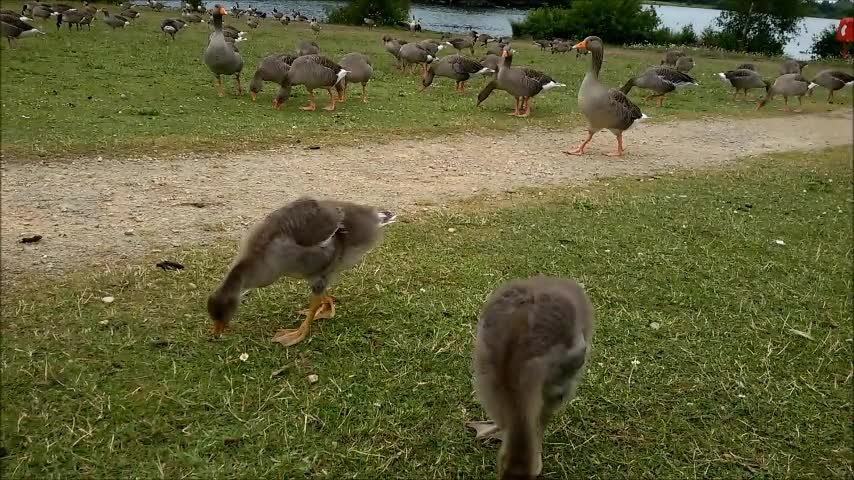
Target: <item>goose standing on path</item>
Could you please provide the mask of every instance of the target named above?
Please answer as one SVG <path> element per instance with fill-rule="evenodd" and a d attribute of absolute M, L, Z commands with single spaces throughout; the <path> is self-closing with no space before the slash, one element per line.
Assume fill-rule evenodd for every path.
<path fill-rule="evenodd" d="M 502 480 L 532 480 L 542 473 L 543 438 L 548 423 L 566 402 L 574 397 L 578 385 L 584 375 L 592 348 L 594 329 L 594 311 L 588 296 L 578 283 L 567 279 L 539 276 L 523 280 L 513 280 L 499 287 L 485 304 L 479 317 L 473 357 L 473 367 L 478 400 L 492 421 L 465 423 L 477 431 L 477 438 L 493 438 L 502 440 L 498 455 L 497 477 Z"/>
<path fill-rule="evenodd" d="M 767 94 L 771 87 L 771 83 L 765 80 L 754 70 L 743 68 L 722 72 L 717 74 L 721 81 L 730 85 L 735 89 L 732 100 L 736 100 L 739 91 L 744 90 L 744 95 L 743 100 L 747 100 L 748 90 L 751 89 L 764 88 Z"/>
<path fill-rule="evenodd" d="M 226 13 L 225 9 L 217 4 L 212 15 L 214 31 L 210 36 L 209 41 L 203 57 L 206 65 L 216 78 L 218 94 L 220 97 L 224 96 L 221 75 L 234 75 L 237 83 L 237 94 L 241 95 L 243 91 L 240 80 L 240 76 L 243 66 L 243 60 L 241 56 L 226 40 L 223 34 L 223 17 Z"/>
<path fill-rule="evenodd" d="M 290 85 L 304 85 L 309 92 L 309 104 L 300 109 L 313 112 L 316 108 L 314 92 L 314 88 L 325 88 L 328 92 L 330 99 L 330 104 L 323 110 L 334 111 L 335 107 L 335 96 L 332 91 L 346 76 L 348 72 L 339 65 L 328 58 L 320 55 L 305 55 L 299 57 L 292 62 L 288 75 Z"/>
<path fill-rule="evenodd" d="M 559 87 L 563 87 L 567 85 L 555 81 L 549 76 L 540 71 L 528 68 L 512 68 L 513 51 L 507 45 L 502 52 L 503 61 L 494 80 L 483 89 L 482 96 L 488 88 L 503 90 L 511 94 L 515 99 L 515 107 L 510 116 L 529 117 L 531 110 L 531 98 L 544 90 Z"/>
<path fill-rule="evenodd" d="M 354 52 L 346 55 L 340 60 L 339 64 L 347 73 L 343 82 L 337 83 L 336 88 L 339 96 L 338 100 L 343 103 L 346 98 L 346 90 L 350 83 L 360 83 L 362 87 L 362 95 L 361 99 L 362 103 L 367 103 L 366 84 L 372 78 L 373 70 L 372 63 L 369 57 L 361 53 Z"/>
<path fill-rule="evenodd" d="M 421 92 L 431 85 L 435 76 L 440 76 L 450 78 L 456 81 L 455 91 L 462 93 L 464 92 L 465 83 L 472 75 L 482 75 L 494 73 L 494 70 L 485 67 L 479 62 L 469 58 L 456 54 L 443 57 L 436 61 L 432 62 L 423 74 Z"/>
<path fill-rule="evenodd" d="M 608 156 L 622 156 L 623 152 L 622 133 L 627 130 L 638 120 L 647 118 L 645 114 L 620 91 L 613 88 L 609 89 L 600 83 L 599 78 L 604 55 L 604 46 L 602 40 L 595 36 L 590 36 L 576 45 L 575 48 L 586 48 L 591 54 L 592 59 L 590 68 L 585 75 L 578 93 L 578 102 L 580 109 L 588 121 L 588 137 L 583 143 L 573 150 L 563 151 L 570 155 L 582 155 L 595 133 L 603 129 L 609 129 L 617 138 L 617 151 Z"/>
<path fill-rule="evenodd" d="M 278 330 L 271 341 L 288 347 L 300 342 L 308 335 L 312 322 L 316 319 L 333 317 L 335 312 L 334 298 L 326 292 L 338 273 L 357 264 L 368 251 L 382 239 L 382 227 L 395 222 L 396 216 L 390 212 L 378 210 L 372 207 L 341 201 L 300 198 L 276 210 L 252 227 L 241 243 L 239 252 L 225 277 L 207 301 L 208 314 L 214 322 L 213 333 L 219 337 L 237 312 L 243 292 L 250 289 L 266 287 L 283 276 L 306 279 L 312 289 L 309 308 L 303 312 L 307 316 L 296 330 Z"/>
<path fill-rule="evenodd" d="M 671 67 L 660 66 L 647 69 L 644 73 L 637 77 L 630 78 L 621 89 L 621 92 L 628 95 L 633 87 L 651 90 L 653 93 L 644 98 L 644 102 L 654 98 L 658 98 L 658 106 L 662 107 L 666 95 L 674 90 L 690 86 L 697 86 L 698 84 L 692 77 Z"/>
<path fill-rule="evenodd" d="M 829 90 L 829 93 L 827 99 L 827 103 L 833 103 L 832 101 L 835 91 L 845 88 L 850 88 L 854 87 L 854 75 L 838 70 L 823 70 L 816 75 L 812 82 Z M 810 89 L 809 93 L 812 97 L 813 89 Z"/>
<path fill-rule="evenodd" d="M 798 73 L 791 73 L 782 75 L 778 77 L 768 91 L 766 95 L 758 104 L 756 108 L 757 111 L 764 107 L 774 96 L 779 95 L 783 96 L 785 105 L 783 111 L 792 112 L 788 102 L 788 97 L 797 97 L 799 102 L 799 107 L 802 106 L 802 98 L 818 85 L 808 80 Z M 799 109 L 793 111 L 799 113 L 803 110 Z"/>

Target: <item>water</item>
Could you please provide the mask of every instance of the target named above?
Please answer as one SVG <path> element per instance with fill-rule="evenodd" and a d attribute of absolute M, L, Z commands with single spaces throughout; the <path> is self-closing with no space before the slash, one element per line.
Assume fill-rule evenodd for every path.
<path fill-rule="evenodd" d="M 525 19 L 526 11 L 518 9 L 482 8 L 451 8 L 435 5 L 412 5 L 410 12 L 421 24 L 424 29 L 460 33 L 472 30 L 496 36 L 509 36 L 511 32 L 510 22 Z M 683 25 L 692 24 L 694 29 L 698 34 L 709 25 L 713 25 L 720 11 L 713 9 L 703 9 L 674 6 L 656 6 L 648 8 L 654 8 L 661 19 L 663 25 L 675 29 L 680 29 Z M 326 12 L 344 5 L 344 1 L 326 0 L 258 0 L 242 2 L 241 7 L 246 9 L 250 4 L 264 11 L 271 12 L 274 7 L 288 14 L 297 11 L 308 17 L 326 18 Z M 785 46 L 785 54 L 797 58 L 808 58 L 807 51 L 811 45 L 813 36 L 827 27 L 838 25 L 838 20 L 807 17 L 803 20 L 801 32 Z M 234 4 L 230 1 L 218 2 L 228 9 Z M 174 6 L 179 5 L 177 1 L 167 2 Z M 212 5 L 213 0 L 207 2 Z"/>

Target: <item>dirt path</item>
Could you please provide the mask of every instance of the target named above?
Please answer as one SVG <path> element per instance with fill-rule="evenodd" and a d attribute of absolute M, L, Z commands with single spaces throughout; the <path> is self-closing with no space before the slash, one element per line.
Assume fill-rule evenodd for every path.
<path fill-rule="evenodd" d="M 850 111 L 741 121 L 715 119 L 667 124 L 641 124 L 626 135 L 627 155 L 617 161 L 600 154 L 614 148 L 614 137 L 605 131 L 596 137 L 591 147 L 594 154 L 583 158 L 563 156 L 561 150 L 583 138 L 582 130 L 565 133 L 528 130 L 496 137 L 465 136 L 348 148 L 313 150 L 292 148 L 271 152 L 254 152 L 223 157 L 115 160 L 107 158 L 46 165 L 11 163 L 2 165 L 2 267 L 6 282 L 26 273 L 54 274 L 77 267 L 110 264 L 161 249 L 238 238 L 245 226 L 277 206 L 302 194 L 341 197 L 403 212 L 424 201 L 442 201 L 479 192 L 497 192 L 519 186 L 583 182 L 599 176 L 649 174 L 657 171 L 714 166 L 747 155 L 799 149 L 808 150 L 851 143 L 852 116 Z M 45 236 L 38 244 L 20 244 L 21 237 L 38 234 Z"/>

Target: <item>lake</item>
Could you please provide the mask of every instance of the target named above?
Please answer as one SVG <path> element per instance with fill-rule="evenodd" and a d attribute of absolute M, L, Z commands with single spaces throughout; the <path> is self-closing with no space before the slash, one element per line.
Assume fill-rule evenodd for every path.
<path fill-rule="evenodd" d="M 435 5 L 422 5 L 414 4 L 409 11 L 420 22 L 423 28 L 436 31 L 465 32 L 472 30 L 496 36 L 509 36 L 511 33 L 510 20 L 523 20 L 527 11 L 518 9 L 480 8 L 451 8 Z M 720 10 L 657 5 L 646 7 L 654 8 L 665 26 L 679 30 L 683 25 L 692 24 L 698 34 L 708 26 L 712 25 Z M 340 7 L 346 2 L 330 0 L 264 0 L 260 1 L 243 2 L 242 7 L 247 8 L 250 4 L 269 13 L 275 7 L 284 12 L 298 11 L 308 17 L 325 18 L 326 11 Z M 807 50 L 812 45 L 812 36 L 829 26 L 835 27 L 839 20 L 807 17 L 802 23 L 801 31 L 785 48 L 785 54 L 797 58 L 808 58 Z M 220 1 L 226 8 L 230 8 L 234 2 Z M 172 1 L 166 3 L 176 7 L 180 2 Z"/>

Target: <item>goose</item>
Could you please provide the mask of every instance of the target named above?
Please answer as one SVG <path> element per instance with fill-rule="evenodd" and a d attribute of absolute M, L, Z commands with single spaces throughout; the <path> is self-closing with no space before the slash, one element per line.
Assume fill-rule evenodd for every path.
<path fill-rule="evenodd" d="M 17 18 L 21 21 L 25 22 L 32 21 L 30 18 L 16 11 L 7 9 L 0 9 L 0 14 L 4 15 L 8 15 L 11 17 Z"/>
<path fill-rule="evenodd" d="M 3 37 L 6 37 L 11 48 L 12 44 L 12 40 L 14 39 L 17 45 L 17 38 L 27 37 L 39 34 L 43 35 L 45 33 L 21 20 L 17 14 L 13 15 L 4 14 L 0 14 L 0 25 Z"/>
<path fill-rule="evenodd" d="M 479 61 L 482 66 L 491 70 L 493 70 L 493 73 L 498 71 L 502 62 L 503 62 L 501 55 L 488 54 L 481 57 Z"/>
<path fill-rule="evenodd" d="M 316 18 L 312 18 L 310 25 L 311 30 L 317 35 L 320 33 L 321 29 L 321 25 L 317 22 Z"/>
<path fill-rule="evenodd" d="M 767 94 L 770 89 L 771 83 L 763 79 L 758 73 L 753 70 L 743 68 L 724 72 L 720 72 L 717 74 L 720 79 L 734 88 L 733 96 L 732 100 L 736 100 L 739 90 L 744 90 L 744 95 L 743 99 L 747 100 L 748 89 L 764 88 Z"/>
<path fill-rule="evenodd" d="M 216 78 L 218 94 L 220 97 L 224 96 L 222 85 L 221 75 L 234 75 L 237 83 L 237 95 L 242 94 L 242 88 L 240 80 L 240 74 L 242 70 L 244 62 L 239 52 L 234 49 L 227 41 L 223 33 L 222 17 L 226 14 L 225 8 L 219 6 L 214 12 L 212 16 L 212 22 L 214 26 L 214 32 L 210 35 L 208 44 L 204 52 L 203 58 L 206 65 Z"/>
<path fill-rule="evenodd" d="M 190 12 L 186 12 L 181 15 L 186 19 L 187 23 L 205 23 L 204 19 L 203 18 L 201 14 Z"/>
<path fill-rule="evenodd" d="M 685 55 L 683 51 L 677 50 L 669 50 L 665 52 L 665 55 L 660 64 L 663 65 L 674 66 L 675 68 L 677 62 L 679 58 Z"/>
<path fill-rule="evenodd" d="M 544 52 L 546 49 L 551 47 L 552 43 L 551 41 L 543 39 L 538 39 L 540 40 L 534 40 L 534 44 L 540 47 L 541 52 Z"/>
<path fill-rule="evenodd" d="M 44 20 L 49 18 L 52 16 L 57 16 L 58 12 L 53 11 L 53 9 L 41 4 L 37 4 L 33 7 L 31 7 L 31 14 L 33 18 L 39 18 Z"/>
<path fill-rule="evenodd" d="M 764 107 L 774 96 L 779 95 L 783 96 L 785 105 L 783 110 L 789 112 L 793 112 L 788 104 L 788 97 L 797 97 L 799 102 L 799 106 L 802 106 L 802 98 L 814 88 L 818 85 L 808 80 L 798 73 L 791 73 L 789 74 L 784 74 L 778 77 L 768 90 L 766 95 L 757 105 L 756 109 L 757 111 Z M 802 109 L 798 109 L 793 111 L 799 113 Z"/>
<path fill-rule="evenodd" d="M 131 25 L 129 21 L 123 17 L 118 15 L 110 15 L 108 11 L 104 9 L 105 10 L 101 10 L 104 15 L 104 22 L 108 25 L 114 30 L 117 28 L 123 28 L 126 26 Z"/>
<path fill-rule="evenodd" d="M 399 53 L 399 57 L 402 62 L 403 70 L 406 71 L 408 65 L 422 65 L 422 73 L 426 73 L 427 69 L 427 65 L 433 61 L 434 57 L 427 52 L 426 50 L 416 43 L 408 43 L 401 46 Z"/>
<path fill-rule="evenodd" d="M 175 37 L 175 34 L 183 28 L 186 24 L 183 20 L 171 18 L 166 18 L 161 22 L 160 27 L 161 31 L 169 35 L 174 41 Z"/>
<path fill-rule="evenodd" d="M 854 87 L 854 75 L 844 71 L 827 69 L 820 72 L 815 76 L 812 82 L 829 90 L 827 101 L 827 103 L 833 103 L 832 101 L 835 91 L 845 88 L 850 88 Z M 814 89 L 810 89 L 809 94 L 812 95 Z"/>
<path fill-rule="evenodd" d="M 491 42 L 487 48 L 487 53 L 500 56 L 505 47 L 509 44 L 505 42 Z"/>
<path fill-rule="evenodd" d="M 148 7 L 154 11 L 159 12 L 164 8 L 164 4 L 159 1 L 149 0 L 147 0 L 147 3 Z"/>
<path fill-rule="evenodd" d="M 95 6 L 90 5 L 88 1 L 84 1 L 83 8 L 84 12 L 88 14 L 89 16 L 94 18 L 96 15 L 98 10 Z"/>
<path fill-rule="evenodd" d="M 230 25 L 224 25 L 222 30 L 223 34 L 227 41 L 231 41 L 235 43 L 239 43 L 246 40 L 246 32 L 241 31 L 234 27 Z"/>
<path fill-rule="evenodd" d="M 688 73 L 693 69 L 695 65 L 692 57 L 685 56 L 678 58 L 675 67 L 677 71 L 684 73 Z"/>
<path fill-rule="evenodd" d="M 315 55 L 320 54 L 320 49 L 318 45 L 313 41 L 309 41 L 303 40 L 298 43 L 297 48 L 297 56 L 310 55 Z"/>
<path fill-rule="evenodd" d="M 501 445 L 497 457 L 498 479 L 503 480 L 532 480 L 541 474 L 544 433 L 549 422 L 565 403 L 574 397 L 577 387 L 583 378 L 592 348 L 594 329 L 594 310 L 587 294 L 577 282 L 560 278 L 539 276 L 534 278 L 512 280 L 498 287 L 484 305 L 479 317 L 473 355 L 474 381 L 478 399 L 491 421 L 465 423 L 477 432 L 477 438 L 501 439 Z"/>
<path fill-rule="evenodd" d="M 491 88 L 503 90 L 512 95 L 516 100 L 515 109 L 510 116 L 526 117 L 530 115 L 531 109 L 531 99 L 542 91 L 558 87 L 565 87 L 566 85 L 555 81 L 549 76 L 540 71 L 529 68 L 512 68 L 513 51 L 506 46 L 502 53 L 503 61 L 499 68 L 497 75 Z M 486 86 L 484 90 L 490 87 Z"/>
<path fill-rule="evenodd" d="M 357 264 L 368 251 L 382 239 L 382 228 L 396 221 L 396 215 L 369 206 L 334 200 L 320 200 L 302 197 L 274 211 L 252 227 L 243 240 L 238 254 L 221 283 L 208 298 L 207 310 L 214 323 L 213 334 L 219 337 L 237 312 L 242 294 L 246 290 L 268 286 L 283 276 L 306 279 L 312 289 L 309 308 L 304 313 L 307 317 L 296 330 L 278 330 L 271 341 L 290 347 L 306 338 L 314 319 L 334 317 L 334 298 L 327 293 L 327 289 L 338 273 Z"/>
<path fill-rule="evenodd" d="M 309 92 L 309 104 L 300 109 L 313 112 L 316 108 L 314 92 L 314 88 L 326 88 L 330 98 L 330 104 L 323 110 L 334 111 L 335 107 L 335 97 L 332 91 L 344 79 L 348 72 L 330 59 L 320 55 L 313 54 L 300 56 L 292 62 L 288 75 L 289 85 L 304 85 Z"/>
<path fill-rule="evenodd" d="M 126 8 L 120 12 L 121 16 L 122 16 L 129 19 L 135 19 L 139 17 L 140 13 L 135 10 L 131 8 Z"/>
<path fill-rule="evenodd" d="M 442 58 L 434 62 L 423 72 L 421 92 L 431 85 L 435 76 L 447 77 L 453 79 L 456 83 L 455 90 L 460 93 L 464 92 L 465 83 L 472 75 L 482 75 L 494 73 L 495 70 L 486 67 L 479 62 L 470 58 L 458 54 L 454 54 Z"/>
<path fill-rule="evenodd" d="M 400 66 L 400 50 L 403 44 L 398 40 L 394 39 L 388 35 L 384 35 L 382 38 L 383 45 L 385 50 L 391 54 L 395 59 L 399 68 Z"/>
<path fill-rule="evenodd" d="M 573 49 L 571 44 L 568 42 L 560 41 L 556 41 L 551 44 L 551 48 L 550 50 L 552 54 L 559 53 L 565 53 L 570 51 Z"/>
<path fill-rule="evenodd" d="M 620 91 L 613 88 L 609 89 L 600 83 L 599 78 L 604 55 L 604 46 L 602 40 L 595 36 L 589 36 L 574 47 L 577 48 L 586 48 L 591 54 L 592 59 L 590 68 L 584 77 L 578 93 L 578 106 L 588 121 L 588 137 L 583 143 L 573 150 L 563 151 L 569 155 L 582 155 L 595 133 L 603 129 L 609 129 L 617 137 L 617 151 L 608 156 L 622 156 L 623 152 L 622 133 L 627 130 L 638 120 L 649 118 Z"/>
<path fill-rule="evenodd" d="M 365 17 L 367 18 L 363 18 L 363 22 L 369 29 L 369 30 L 373 29 L 376 24 L 375 20 Z"/>
<path fill-rule="evenodd" d="M 80 30 L 81 24 L 86 25 L 91 29 L 91 22 L 92 18 L 82 10 L 70 9 L 58 14 L 56 24 L 58 30 L 60 28 L 62 23 L 64 22 L 68 24 L 68 29 L 71 30 L 72 24 L 76 25 L 78 31 Z"/>
<path fill-rule="evenodd" d="M 473 31 L 471 36 L 467 38 L 456 38 L 448 40 L 447 43 L 457 50 L 459 55 L 463 49 L 469 49 L 471 54 L 474 55 L 474 41 L 476 37 L 476 33 Z"/>
<path fill-rule="evenodd" d="M 476 34 L 475 40 L 474 38 L 475 43 L 485 47 L 490 41 L 494 40 L 494 39 L 491 35 L 482 33 L 477 35 Z"/>
<path fill-rule="evenodd" d="M 62 3 L 55 3 L 49 6 L 54 12 L 58 13 L 62 13 L 66 11 L 74 9 L 75 8 L 71 5 L 66 4 Z"/>
<path fill-rule="evenodd" d="M 280 105 L 288 100 L 290 92 L 288 86 L 288 75 L 291 63 L 298 57 L 289 54 L 281 53 L 277 53 L 265 57 L 258 66 L 253 76 L 249 89 L 252 101 L 256 101 L 257 93 L 263 90 L 263 86 L 264 82 L 273 82 L 281 86 L 273 102 L 274 109 L 279 109 Z"/>
<path fill-rule="evenodd" d="M 280 23 L 284 26 L 288 26 L 291 20 L 289 16 L 285 15 L 280 19 Z"/>
<path fill-rule="evenodd" d="M 653 98 L 658 98 L 658 106 L 662 108 L 665 97 L 665 95 L 677 89 L 692 86 L 697 86 L 698 84 L 692 77 L 673 68 L 664 66 L 648 68 L 644 73 L 639 76 L 631 78 L 627 81 L 621 89 L 621 92 L 627 95 L 633 87 L 651 90 L 652 94 L 643 99 L 647 101 Z"/>
<path fill-rule="evenodd" d="M 248 27 L 254 29 L 255 29 L 259 26 L 259 22 L 258 19 L 253 17 L 246 21 Z"/>
<path fill-rule="evenodd" d="M 802 69 L 809 64 L 805 61 L 800 61 L 792 59 L 788 59 L 783 62 L 780 68 L 780 75 L 791 74 L 799 74 L 804 70 Z"/>
<path fill-rule="evenodd" d="M 445 48 L 447 45 L 438 43 L 432 39 L 426 39 L 418 42 L 417 41 L 417 45 L 435 58 L 438 54 L 438 52 Z"/>
<path fill-rule="evenodd" d="M 284 13 L 277 10 L 278 9 L 274 7 L 272 11 L 272 15 L 275 20 L 281 20 L 284 15 Z"/>
<path fill-rule="evenodd" d="M 353 52 L 342 57 L 339 64 L 347 73 L 343 82 L 337 84 L 336 88 L 339 95 L 338 101 L 345 102 L 347 86 L 351 83 L 360 83 L 362 87 L 362 95 L 361 99 L 362 103 L 367 103 L 366 84 L 372 78 L 373 70 L 372 63 L 369 57 L 361 53 Z"/>
<path fill-rule="evenodd" d="M 756 72 L 758 70 L 757 69 L 753 63 L 745 63 L 740 65 L 735 69 L 738 70 L 742 69 L 749 70 Z"/>

